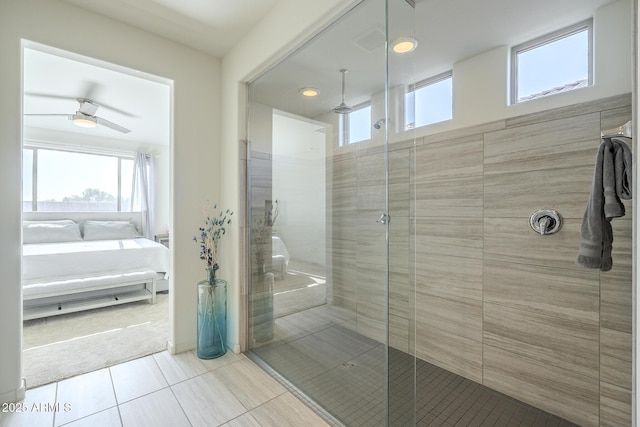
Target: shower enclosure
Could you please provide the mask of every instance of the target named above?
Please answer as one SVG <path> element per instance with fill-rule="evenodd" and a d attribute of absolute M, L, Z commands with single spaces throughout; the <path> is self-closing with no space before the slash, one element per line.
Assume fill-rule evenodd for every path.
<path fill-rule="evenodd" d="M 470 2 L 468 10 L 449 9 L 451 3 L 402 0 L 364 0 L 274 67 L 249 84 L 247 211 L 249 235 L 248 355 L 316 409 L 330 424 L 351 426 L 414 425 L 631 425 L 631 212 L 614 222 L 614 268 L 609 272 L 579 268 L 574 262 L 580 243 L 580 226 L 589 193 L 601 130 L 617 127 L 631 119 L 631 1 L 567 1 L 562 4 L 507 0 Z M 509 104 L 509 63 L 513 47 L 590 18 L 594 84 L 571 85 Z M 529 227 L 529 215 L 542 209 L 557 211 L 563 227 L 551 236 L 538 234 Z M 618 63 L 615 74 L 605 64 Z"/>

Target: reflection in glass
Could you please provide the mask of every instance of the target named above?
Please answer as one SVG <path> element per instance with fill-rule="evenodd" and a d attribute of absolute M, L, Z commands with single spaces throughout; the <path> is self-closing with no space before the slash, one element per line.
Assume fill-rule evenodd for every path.
<path fill-rule="evenodd" d="M 405 402 L 413 402 L 413 356 L 408 354 L 408 328 L 390 338 L 388 294 L 393 291 L 389 285 L 388 233 L 394 231 L 375 221 L 384 212 L 389 212 L 387 197 L 387 141 L 385 129 L 388 99 L 385 46 L 385 1 L 371 0 L 362 3 L 299 51 L 249 85 L 249 175 L 251 266 L 249 306 L 249 343 L 252 357 L 266 364 L 299 390 L 317 402 L 328 416 L 348 425 L 384 426 L 388 419 L 412 420 L 414 411 L 403 404 L 402 411 L 387 408 L 388 393 L 392 391 Z M 333 110 L 343 97 L 335 82 L 335 69 L 349 68 L 349 104 L 355 107 L 350 114 L 337 114 Z M 403 387 L 389 390 L 389 363 L 404 377 Z M 336 35 L 346 31 L 357 39 L 357 43 L 342 43 L 344 49 L 335 49 Z M 299 95 L 300 87 L 319 88 L 319 96 L 310 99 Z M 399 228 L 409 222 L 408 201 L 396 220 Z M 333 67 L 321 62 L 328 51 L 332 52 Z M 399 268 L 408 269 L 408 262 L 405 256 Z M 390 350 L 390 340 L 403 351 Z M 395 6 L 410 8 L 404 1 Z M 408 170 L 402 179 L 408 185 Z"/>

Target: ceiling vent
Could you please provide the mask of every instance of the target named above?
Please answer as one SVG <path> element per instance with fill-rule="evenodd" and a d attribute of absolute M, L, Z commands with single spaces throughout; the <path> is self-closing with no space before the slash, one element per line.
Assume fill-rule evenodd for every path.
<path fill-rule="evenodd" d="M 354 43 L 363 50 L 367 52 L 372 52 L 379 48 L 384 48 L 385 44 L 385 34 L 384 29 L 379 27 L 375 27 L 368 30 L 358 36 L 354 39 Z"/>

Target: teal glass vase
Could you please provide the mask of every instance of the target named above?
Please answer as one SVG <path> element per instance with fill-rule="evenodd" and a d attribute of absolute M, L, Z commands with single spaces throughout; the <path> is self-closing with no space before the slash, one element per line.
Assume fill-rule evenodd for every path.
<path fill-rule="evenodd" d="M 198 283 L 197 318 L 197 356 L 202 359 L 213 359 L 221 356 L 226 353 L 227 315 L 227 282 L 221 279 L 215 278 L 214 274 L 209 274 L 209 278 Z"/>

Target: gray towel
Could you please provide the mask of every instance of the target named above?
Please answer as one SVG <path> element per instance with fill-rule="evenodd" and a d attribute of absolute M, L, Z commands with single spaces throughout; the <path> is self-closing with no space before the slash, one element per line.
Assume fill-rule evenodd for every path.
<path fill-rule="evenodd" d="M 576 260 L 577 265 L 589 268 L 598 268 L 603 271 L 609 271 L 612 267 L 612 261 L 611 254 L 613 238 L 611 219 L 625 215 L 625 209 L 621 199 L 631 199 L 632 167 L 631 150 L 625 138 L 619 137 L 603 139 L 597 153 L 592 186 L 581 228 L 581 240 L 579 253 Z"/>

